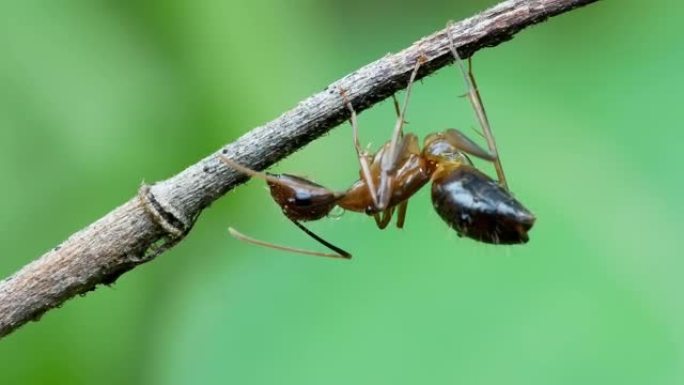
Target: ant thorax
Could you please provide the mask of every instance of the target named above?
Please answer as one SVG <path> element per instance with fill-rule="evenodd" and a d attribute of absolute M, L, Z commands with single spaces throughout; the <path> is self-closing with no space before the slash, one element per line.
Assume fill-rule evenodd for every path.
<path fill-rule="evenodd" d="M 422 155 L 427 161 L 435 165 L 446 163 L 453 163 L 456 165 L 466 164 L 471 165 L 472 163 L 468 157 L 451 143 L 445 135 L 444 133 L 433 133 L 426 136 L 424 143 L 424 147 L 422 151 Z"/>

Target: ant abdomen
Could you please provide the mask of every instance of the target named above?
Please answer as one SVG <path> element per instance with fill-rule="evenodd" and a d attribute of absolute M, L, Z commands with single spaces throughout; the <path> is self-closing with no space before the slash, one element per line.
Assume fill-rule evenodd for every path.
<path fill-rule="evenodd" d="M 535 216 L 519 202 L 505 189 L 485 174 L 469 165 L 460 165 L 434 179 L 432 187 L 432 199 L 435 210 L 446 223 L 457 231 L 460 236 L 465 236 L 483 242 L 497 244 L 515 244 L 526 243 L 529 239 L 527 234 L 535 222 Z"/>
<path fill-rule="evenodd" d="M 282 209 L 283 213 L 289 218 L 296 221 L 311 221 L 320 219 L 328 215 L 335 206 L 340 197 L 340 194 L 332 191 L 316 183 L 301 177 L 287 174 L 267 174 L 276 181 L 267 180 L 272 197 L 275 201 Z"/>

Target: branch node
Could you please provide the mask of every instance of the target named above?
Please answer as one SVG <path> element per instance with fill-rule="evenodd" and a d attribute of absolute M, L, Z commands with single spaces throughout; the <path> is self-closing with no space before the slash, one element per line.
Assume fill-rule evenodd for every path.
<path fill-rule="evenodd" d="M 151 190 L 151 186 L 147 184 L 143 183 L 138 192 L 138 197 L 145 211 L 156 224 L 166 232 L 169 239 L 181 239 L 187 234 L 193 225 L 186 220 L 182 220 L 183 216 L 178 214 L 177 210 L 168 205 L 163 205 L 160 200 L 155 197 Z"/>

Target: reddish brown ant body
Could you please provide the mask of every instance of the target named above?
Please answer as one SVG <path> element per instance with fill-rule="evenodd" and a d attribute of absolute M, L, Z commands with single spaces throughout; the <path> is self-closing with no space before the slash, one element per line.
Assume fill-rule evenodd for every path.
<path fill-rule="evenodd" d="M 337 206 L 345 210 L 372 215 L 380 229 L 385 229 L 397 211 L 397 228 L 403 228 L 409 199 L 428 182 L 432 182 L 432 200 L 434 208 L 441 218 L 461 236 L 492 244 L 519 244 L 528 242 L 528 233 L 535 221 L 534 215 L 515 199 L 508 190 L 494 141 L 471 70 L 466 71 L 452 43 L 452 51 L 465 76 L 469 91 L 469 96 L 488 142 L 489 150 L 485 150 L 454 128 L 426 135 L 421 149 L 416 135 L 403 132 L 404 118 L 412 86 L 422 60 L 418 60 L 410 77 L 403 106 L 400 111 L 395 98 L 395 105 L 398 117 L 392 138 L 373 155 L 363 152 L 359 143 L 355 110 L 342 90 L 341 94 L 351 114 L 354 141 L 360 165 L 360 179 L 344 192 L 336 192 L 302 177 L 286 174 L 272 174 L 253 171 L 221 155 L 222 160 L 231 167 L 250 176 L 264 179 L 268 184 L 272 197 L 281 208 L 285 216 L 302 230 L 335 253 L 331 254 L 279 246 L 250 238 L 231 228 L 230 233 L 238 239 L 265 246 L 311 255 L 350 258 L 350 254 L 319 237 L 299 222 L 323 219 Z M 474 167 L 468 155 L 494 163 L 499 179 L 498 183 Z"/>

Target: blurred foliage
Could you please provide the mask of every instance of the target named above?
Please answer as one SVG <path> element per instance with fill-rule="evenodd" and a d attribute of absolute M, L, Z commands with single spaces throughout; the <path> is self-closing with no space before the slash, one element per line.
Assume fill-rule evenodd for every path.
<path fill-rule="evenodd" d="M 259 182 L 249 183 L 213 205 L 200 219 L 191 236 L 174 250 L 122 277 L 111 290 L 105 287 L 67 304 L 0 341 L 0 384 L 275 384 L 426 383 L 497 384 L 678 384 L 684 382 L 684 317 L 681 239 L 682 193 L 679 104 L 683 98 L 681 1 L 652 2 L 604 1 L 524 31 L 510 42 L 476 54 L 475 69 L 513 190 L 539 217 L 527 246 L 495 247 L 460 239 L 434 214 L 425 191 L 411 202 L 406 230 L 377 231 L 370 219 L 353 214 L 311 225 L 315 230 L 356 255 L 350 263 L 293 255 L 242 244 L 226 236 L 228 224 L 264 239 L 302 247 L 317 247 L 282 217 Z M 319 1 L 42 1 L 0 3 L 0 171 L 4 180 L 0 202 L 0 275 L 6 276 L 134 194 L 140 182 L 166 178 L 250 129 L 269 120 L 346 73 L 445 25 L 491 5 L 494 1 L 413 2 Z M 448 67 L 416 86 L 409 112 L 409 129 L 423 135 L 442 128 L 475 126 L 458 72 Z M 275 169 L 306 175 L 331 187 L 345 188 L 357 172 L 347 124 L 279 164 Z M 359 116 L 363 140 L 378 145 L 387 138 L 395 117 L 390 103 L 383 103 Z"/>

